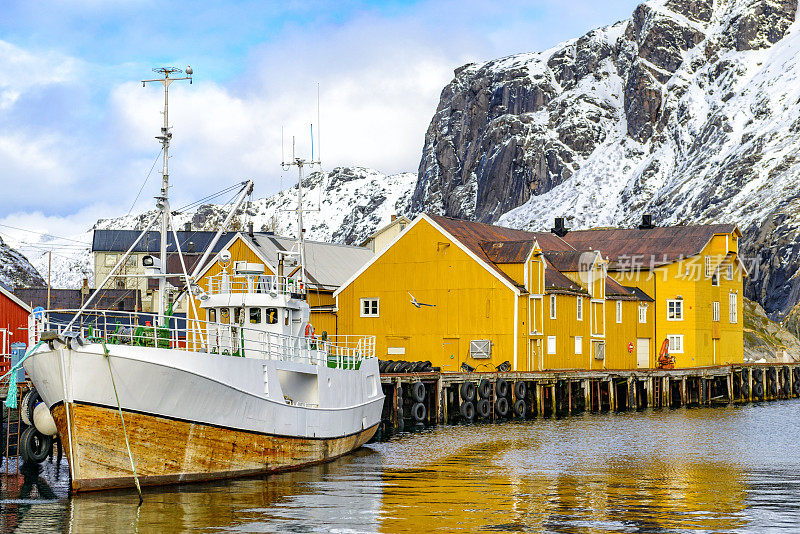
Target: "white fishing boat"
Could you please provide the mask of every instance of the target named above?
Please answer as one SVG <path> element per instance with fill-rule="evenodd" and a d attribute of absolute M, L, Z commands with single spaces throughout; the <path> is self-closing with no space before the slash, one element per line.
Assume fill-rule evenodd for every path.
<path fill-rule="evenodd" d="M 176 273 L 167 274 L 165 262 L 151 256 L 152 276 L 159 279 L 159 310 L 153 315 L 89 309 L 94 295 L 75 313 L 36 310 L 29 320 L 30 352 L 23 365 L 52 417 L 69 463 L 73 491 L 174 483 L 269 473 L 327 461 L 356 449 L 373 437 L 380 420 L 383 399 L 373 336 L 317 336 L 309 325 L 310 311 L 306 298 L 303 233 L 299 231 L 295 250 L 286 251 L 281 265 L 293 266 L 289 273 L 264 274 L 263 265 L 232 263 L 226 254 L 210 259 L 210 253 L 253 185 L 246 182 L 224 223 L 191 275 L 183 265 L 184 291 L 193 311 L 187 319 L 172 317 L 165 301 L 165 281 Z M 161 222 L 161 259 L 166 257 L 167 232 L 174 232 L 168 198 L 168 86 L 174 81 L 191 77 L 170 78 L 178 69 L 159 69 L 164 78 L 146 81 L 163 82 L 165 95 L 164 122 L 160 139 L 163 146 L 164 172 L 158 212 L 99 287 L 111 280 L 139 241 L 156 223 Z M 208 260 L 220 262 L 222 274 L 210 278 L 205 287 L 198 287 L 194 279 Z M 298 228 L 302 229 L 302 179 L 298 197 Z M 198 320 L 195 298 L 206 311 L 206 320 Z M 301 177 L 304 160 L 294 159 Z"/>

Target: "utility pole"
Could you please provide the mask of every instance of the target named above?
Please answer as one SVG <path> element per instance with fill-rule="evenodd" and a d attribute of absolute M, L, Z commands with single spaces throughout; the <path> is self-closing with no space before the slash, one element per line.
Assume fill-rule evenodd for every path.
<path fill-rule="evenodd" d="M 49 310 L 51 309 L 51 277 L 52 255 L 52 249 L 48 253 L 48 277 L 47 298 L 47 302 L 46 309 Z"/>
<path fill-rule="evenodd" d="M 161 212 L 160 245 L 160 268 L 158 304 L 158 316 L 162 327 L 167 322 L 165 317 L 166 307 L 167 244 L 167 235 L 169 219 L 169 203 L 168 199 L 169 179 L 168 163 L 169 155 L 169 146 L 172 135 L 169 131 L 168 98 L 169 87 L 172 82 L 180 80 L 189 80 L 191 85 L 193 72 L 190 66 L 187 66 L 184 77 L 169 78 L 171 74 L 184 74 L 182 70 L 174 67 L 156 68 L 152 71 L 163 75 L 163 78 L 142 80 L 143 88 L 147 83 L 156 82 L 162 83 L 164 90 L 164 96 L 163 125 L 161 129 L 161 135 L 156 137 L 161 143 L 163 163 L 162 176 L 162 186 L 157 205 Z"/>

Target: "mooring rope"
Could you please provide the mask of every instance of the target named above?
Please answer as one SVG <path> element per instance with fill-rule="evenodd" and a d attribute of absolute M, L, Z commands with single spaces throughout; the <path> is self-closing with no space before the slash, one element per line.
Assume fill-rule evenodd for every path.
<path fill-rule="evenodd" d="M 119 415 L 121 420 L 128 454 L 136 486 L 139 496 L 139 505 L 141 505 L 143 501 L 142 493 L 131 450 L 129 440 L 123 415 L 113 374 L 110 363 L 110 354 L 103 339 L 101 343 L 103 347 L 105 357 L 107 362 L 116 399 Z"/>

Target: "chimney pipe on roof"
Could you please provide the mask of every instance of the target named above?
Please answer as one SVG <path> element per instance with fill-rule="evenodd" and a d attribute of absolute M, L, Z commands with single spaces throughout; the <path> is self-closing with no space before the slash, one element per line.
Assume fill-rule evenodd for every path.
<path fill-rule="evenodd" d="M 251 238 L 254 237 L 254 225 L 252 221 L 248 223 L 248 234 Z"/>
<path fill-rule="evenodd" d="M 555 217 L 555 225 L 550 231 L 559 237 L 563 237 L 568 233 L 569 229 L 565 227 L 564 218 L 562 217 Z"/>
<path fill-rule="evenodd" d="M 655 228 L 655 226 L 652 221 L 652 214 L 642 214 L 642 223 L 637 227 L 643 230 L 647 230 Z"/>

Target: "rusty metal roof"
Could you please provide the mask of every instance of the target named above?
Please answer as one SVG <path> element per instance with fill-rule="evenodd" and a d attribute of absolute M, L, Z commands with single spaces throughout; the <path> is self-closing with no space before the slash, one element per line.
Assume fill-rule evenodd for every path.
<path fill-rule="evenodd" d="M 714 224 L 708 225 L 661 227 L 646 230 L 617 228 L 571 231 L 562 238 L 578 250 L 597 249 L 610 260 L 609 267 L 613 269 L 622 267 L 634 260 L 643 267 L 656 267 L 698 254 L 714 235 L 720 233 L 732 233 L 737 229 L 735 224 Z"/>
<path fill-rule="evenodd" d="M 579 285 L 557 269 L 550 262 L 545 255 L 546 268 L 545 273 L 545 290 L 548 292 L 554 291 L 559 292 L 564 292 L 584 295 L 589 293 Z"/>
<path fill-rule="evenodd" d="M 504 264 L 523 263 L 527 258 L 533 248 L 534 241 L 528 240 L 526 241 L 487 241 L 478 243 L 484 253 L 493 263 L 500 264 Z"/>
<path fill-rule="evenodd" d="M 635 294 L 631 290 L 620 284 L 617 281 L 610 277 L 606 277 L 606 283 L 605 292 L 607 297 L 620 297 L 624 298 L 627 297 L 632 299 L 635 298 Z"/>
<path fill-rule="evenodd" d="M 557 270 L 564 272 L 575 272 L 584 271 L 591 267 L 595 260 L 597 254 L 593 251 L 579 251 L 574 250 L 570 251 L 545 251 L 544 255 Z"/>

